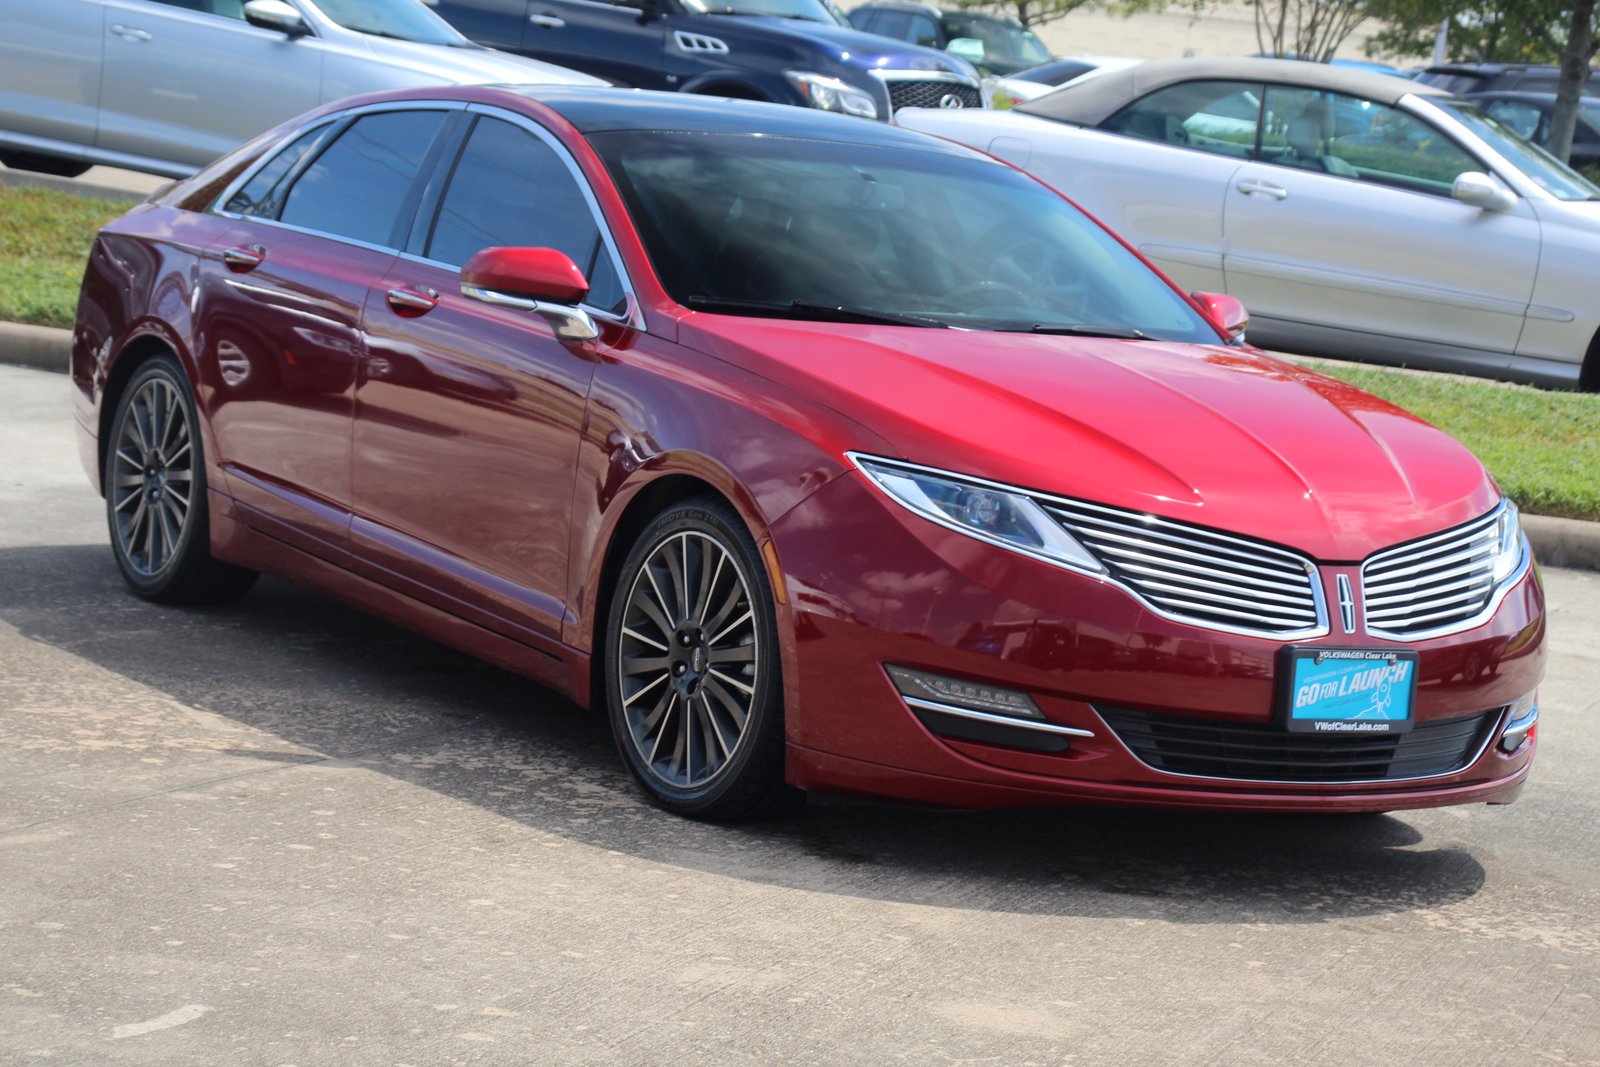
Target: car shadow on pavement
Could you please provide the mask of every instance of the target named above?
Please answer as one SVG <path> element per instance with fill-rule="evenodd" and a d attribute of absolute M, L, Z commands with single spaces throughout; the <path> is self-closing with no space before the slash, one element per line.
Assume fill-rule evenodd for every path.
<path fill-rule="evenodd" d="M 102 673 L 94 691 L 128 692 L 130 703 L 158 696 L 246 728 L 220 727 L 237 741 L 206 756 L 251 771 L 357 766 L 469 803 L 540 832 L 673 868 L 824 893 L 979 911 L 1145 918 L 1194 923 L 1300 923 L 1441 907 L 1473 896 L 1485 883 L 1484 867 L 1459 841 L 1431 843 L 1402 816 L 1271 816 L 1085 809 L 955 812 L 818 798 L 785 821 L 739 826 L 706 825 L 664 814 L 644 801 L 620 763 L 604 722 L 538 686 L 311 593 L 265 578 L 240 603 L 216 609 L 173 609 L 143 603 L 127 593 L 104 545 L 0 549 L 0 621 L 46 647 L 39 658 Z M 30 654 L 6 672 L 48 672 Z M 184 729 L 185 720 L 174 716 L 159 728 Z"/>

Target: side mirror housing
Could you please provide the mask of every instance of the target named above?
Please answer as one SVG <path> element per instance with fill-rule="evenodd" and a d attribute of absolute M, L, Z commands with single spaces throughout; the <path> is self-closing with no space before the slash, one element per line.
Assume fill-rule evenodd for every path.
<path fill-rule="evenodd" d="M 492 247 L 481 250 L 471 257 L 461 270 L 461 290 L 464 296 L 486 303 L 535 312 L 547 320 L 559 338 L 569 341 L 588 341 L 598 336 L 598 330 L 589 314 L 578 306 L 590 290 L 584 274 L 567 255 L 555 249 L 524 247 Z"/>
<path fill-rule="evenodd" d="M 1242 342 L 1249 323 L 1249 314 L 1241 302 L 1235 297 L 1225 294 L 1194 292 L 1190 296 L 1200 307 L 1210 321 L 1232 341 Z"/>
<path fill-rule="evenodd" d="M 1489 175 L 1479 172 L 1466 172 L 1459 175 L 1452 185 L 1451 194 L 1454 199 L 1485 210 L 1506 211 L 1515 205 L 1515 196 L 1500 186 Z"/>
<path fill-rule="evenodd" d="M 292 38 L 308 35 L 310 30 L 300 13 L 283 0 L 246 0 L 242 10 L 246 22 L 255 27 L 281 32 Z"/>

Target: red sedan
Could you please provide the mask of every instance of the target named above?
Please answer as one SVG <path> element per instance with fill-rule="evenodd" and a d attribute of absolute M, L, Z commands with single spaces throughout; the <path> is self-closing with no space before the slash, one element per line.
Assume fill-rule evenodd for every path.
<path fill-rule="evenodd" d="M 135 208 L 99 235 L 85 277 L 72 363 L 83 462 L 105 497 L 114 557 L 136 594 L 169 603 L 237 598 L 261 570 L 304 582 L 607 710 L 621 755 L 649 797 L 670 810 L 711 819 L 771 815 L 808 788 L 954 805 L 1131 804 L 1231 809 L 1369 811 L 1514 798 L 1532 762 L 1544 629 L 1542 594 L 1514 510 L 1470 453 L 1442 433 L 1382 401 L 1244 346 L 1237 303 L 1179 290 L 1055 191 L 985 155 L 893 127 L 799 109 L 662 94 L 542 87 L 415 90 L 347 101 L 278 128 Z"/>

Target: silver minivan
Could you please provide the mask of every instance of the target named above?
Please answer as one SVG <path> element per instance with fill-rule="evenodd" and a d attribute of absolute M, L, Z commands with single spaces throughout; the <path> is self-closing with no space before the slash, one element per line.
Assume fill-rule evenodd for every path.
<path fill-rule="evenodd" d="M 484 48 L 465 38 L 418 0 L 0 0 L 0 161 L 8 167 L 72 176 L 98 163 L 180 178 L 265 129 L 323 103 L 355 93 L 430 84 L 513 83 L 607 84 L 577 71 Z"/>

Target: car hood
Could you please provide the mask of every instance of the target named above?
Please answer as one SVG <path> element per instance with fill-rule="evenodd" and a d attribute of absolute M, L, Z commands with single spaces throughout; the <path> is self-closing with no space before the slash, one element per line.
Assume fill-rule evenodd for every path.
<path fill-rule="evenodd" d="M 758 25 L 777 36 L 785 37 L 809 49 L 821 49 L 836 61 L 873 69 L 927 71 L 956 74 L 978 82 L 977 71 L 966 61 L 943 52 L 878 35 L 820 22 L 776 17 L 726 16 L 711 15 L 706 17 L 733 20 L 745 25 Z"/>
<path fill-rule="evenodd" d="M 396 66 L 416 72 L 417 83 L 472 84 L 529 84 L 610 85 L 607 81 L 575 70 L 486 48 L 463 48 L 398 40 L 348 32 L 342 42 L 353 48 L 364 48 L 373 55 Z"/>
<path fill-rule="evenodd" d="M 1233 347 L 785 321 L 693 314 L 681 324 L 680 341 L 745 366 L 819 400 L 879 435 L 909 461 L 1037 490 L 1151 513 L 1278 542 L 1327 562 L 1360 560 L 1373 551 L 1476 518 L 1498 503 L 1498 491 L 1478 461 L 1451 437 L 1385 401 L 1257 350 Z"/>

